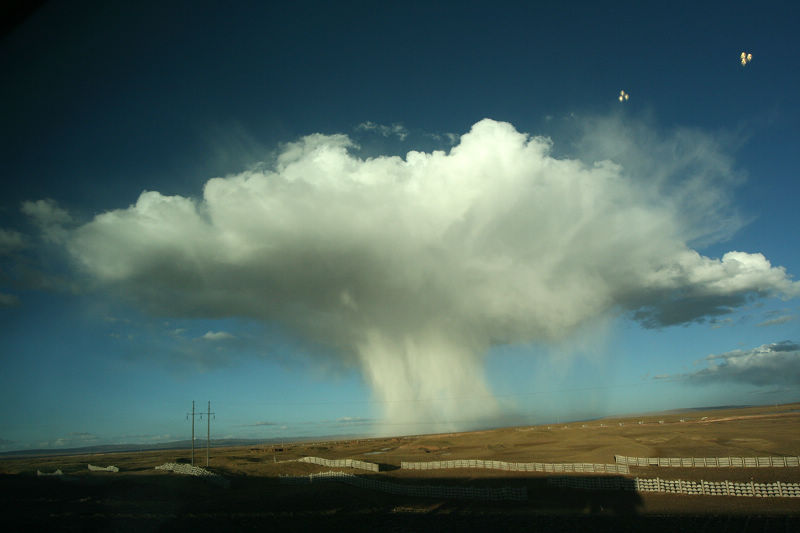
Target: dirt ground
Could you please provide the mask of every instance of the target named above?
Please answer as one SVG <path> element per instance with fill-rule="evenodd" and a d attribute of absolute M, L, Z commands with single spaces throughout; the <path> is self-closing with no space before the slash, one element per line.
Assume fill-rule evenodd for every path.
<path fill-rule="evenodd" d="M 800 404 L 778 406 L 689 412 L 546 426 L 508 428 L 478 432 L 211 449 L 209 469 L 231 481 L 228 490 L 204 480 L 153 469 L 164 462 L 190 462 L 189 450 L 16 458 L 0 460 L 0 525 L 4 531 L 195 531 L 326 528 L 379 531 L 460 530 L 475 531 L 498 528 L 517 530 L 573 531 L 581 529 L 616 531 L 800 531 L 800 498 L 752 498 L 557 489 L 547 482 L 554 475 L 597 476 L 609 474 L 561 474 L 510 472 L 479 469 L 456 469 L 429 471 L 400 470 L 400 461 L 431 461 L 457 459 L 489 459 L 516 462 L 575 462 L 614 463 L 614 454 L 641 457 L 800 456 Z M 527 487 L 528 502 L 483 502 L 396 496 L 331 482 L 294 486 L 279 483 L 281 475 L 302 475 L 331 470 L 338 470 L 397 483 L 481 487 Z M 667 479 L 800 482 L 800 468 L 700 468 L 632 467 L 630 476 Z M 358 459 L 381 464 L 380 473 L 333 468 L 292 461 L 303 456 Z M 89 472 L 88 463 L 99 466 L 116 465 L 120 472 Z M 58 468 L 65 474 L 59 478 L 36 477 L 36 471 L 51 472 Z M 205 465 L 205 449 L 197 450 L 195 464 Z"/>

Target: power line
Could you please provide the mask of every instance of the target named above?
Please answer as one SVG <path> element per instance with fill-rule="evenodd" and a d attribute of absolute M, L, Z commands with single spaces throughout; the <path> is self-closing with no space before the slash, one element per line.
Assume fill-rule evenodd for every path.
<path fill-rule="evenodd" d="M 194 465 L 195 437 L 195 433 L 194 429 L 195 423 L 195 416 L 199 416 L 201 421 L 204 413 L 206 414 L 207 422 L 207 435 L 206 458 L 206 466 L 210 465 L 209 464 L 210 434 L 210 420 L 213 415 L 215 419 L 215 413 L 211 411 L 210 404 L 210 399 L 208 402 L 208 409 L 206 413 L 200 412 L 196 412 L 195 407 L 195 402 L 193 399 L 192 404 L 192 412 L 187 414 L 187 421 L 190 415 L 192 418 L 192 447 L 191 464 Z"/>
<path fill-rule="evenodd" d="M 187 414 L 187 421 L 190 414 L 192 418 L 192 429 L 191 446 L 192 444 L 191 453 L 191 463 L 194 467 L 194 448 L 195 440 L 194 429 L 195 423 L 194 425 L 196 415 L 195 410 L 195 402 L 193 399 L 192 404 L 192 412 Z"/>
<path fill-rule="evenodd" d="M 207 436 L 206 459 L 206 466 L 209 467 L 209 459 L 210 437 L 210 419 L 213 414 L 215 419 L 215 413 L 211 412 L 210 401 L 208 401 L 207 422 Z M 202 412 L 200 415 L 202 421 Z"/>

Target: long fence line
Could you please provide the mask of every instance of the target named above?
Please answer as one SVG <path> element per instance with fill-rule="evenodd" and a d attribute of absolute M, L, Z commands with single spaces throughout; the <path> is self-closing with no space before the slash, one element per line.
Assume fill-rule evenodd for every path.
<path fill-rule="evenodd" d="M 629 474 L 629 467 L 625 464 L 566 463 L 540 463 L 536 462 L 528 463 L 510 462 L 487 460 L 473 459 L 469 460 L 458 460 L 423 462 L 401 462 L 401 469 L 422 470 L 466 468 L 479 468 L 521 472 L 571 472 L 610 473 Z"/>
<path fill-rule="evenodd" d="M 645 467 L 649 466 L 670 467 L 745 467 L 749 468 L 762 467 L 800 467 L 800 457 L 793 456 L 785 457 L 722 457 L 678 458 L 629 457 L 618 455 L 614 455 L 616 464 Z"/>
<path fill-rule="evenodd" d="M 751 482 L 667 480 L 658 478 L 592 478 L 561 476 L 548 479 L 548 483 L 564 488 L 569 488 L 595 490 L 633 490 L 641 492 L 655 492 L 694 495 L 738 496 L 757 497 L 787 497 L 800 498 L 800 484 L 783 482 L 765 483 Z"/>
<path fill-rule="evenodd" d="M 370 489 L 397 495 L 420 497 L 441 498 L 468 499 L 499 501 L 505 500 L 518 501 L 528 500 L 527 487 L 478 488 L 474 487 L 411 485 L 394 483 L 364 478 L 346 473 L 333 471 L 303 476 L 284 476 L 279 478 L 281 483 L 292 484 L 310 484 L 317 480 L 327 481 L 331 480 L 366 489 Z"/>
<path fill-rule="evenodd" d="M 375 472 L 379 472 L 379 465 L 377 464 L 351 459 L 327 459 L 316 457 L 303 457 L 296 460 L 300 462 L 310 463 L 328 467 L 355 468 Z"/>

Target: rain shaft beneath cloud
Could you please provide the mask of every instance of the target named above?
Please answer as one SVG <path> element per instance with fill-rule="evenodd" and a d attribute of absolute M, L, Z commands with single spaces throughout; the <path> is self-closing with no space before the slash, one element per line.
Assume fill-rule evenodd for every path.
<path fill-rule="evenodd" d="M 485 119 L 474 125 L 451 150 L 364 159 L 351 155 L 352 142 L 346 135 L 311 135 L 284 146 L 270 170 L 258 169 L 207 181 L 201 199 L 144 192 L 132 206 L 104 213 L 67 233 L 64 242 L 71 256 L 93 279 L 155 314 L 180 317 L 248 317 L 281 324 L 300 337 L 323 345 L 345 364 L 358 364 L 391 423 L 420 423 L 425 430 L 452 429 L 496 415 L 498 409 L 485 382 L 484 357 L 491 345 L 564 339 L 586 322 L 609 313 L 628 312 L 648 328 L 693 321 L 728 312 L 752 295 L 797 294 L 797 285 L 758 253 L 731 252 L 719 259 L 705 258 L 689 247 L 690 241 L 736 230 L 736 217 L 725 207 L 725 189 L 735 182 L 729 160 L 713 143 L 679 132 L 668 138 L 625 135 L 626 129 L 614 121 L 596 122 L 582 150 L 592 158 L 554 158 L 549 139 L 519 133 L 511 124 Z"/>

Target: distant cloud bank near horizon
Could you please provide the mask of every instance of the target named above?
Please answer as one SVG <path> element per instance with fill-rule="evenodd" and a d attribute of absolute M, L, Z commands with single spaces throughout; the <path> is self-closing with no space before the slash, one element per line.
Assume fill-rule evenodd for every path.
<path fill-rule="evenodd" d="M 661 376 L 657 379 L 686 379 L 689 383 L 699 385 L 715 382 L 739 382 L 758 386 L 775 385 L 800 385 L 800 344 L 789 340 L 780 342 L 762 345 L 748 350 L 734 350 L 720 354 L 712 354 L 701 360 L 707 365 L 698 371 L 682 374 Z"/>

